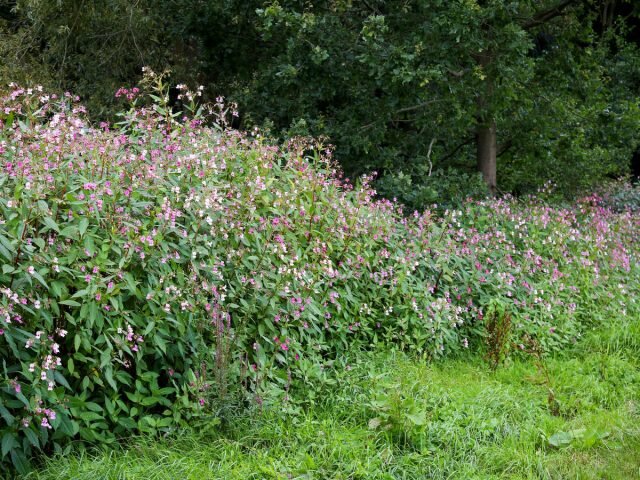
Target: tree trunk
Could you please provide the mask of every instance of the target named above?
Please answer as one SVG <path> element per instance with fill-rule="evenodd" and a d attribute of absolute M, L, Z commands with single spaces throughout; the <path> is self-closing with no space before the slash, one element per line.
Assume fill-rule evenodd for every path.
<path fill-rule="evenodd" d="M 479 92 L 477 99 L 477 119 L 476 136 L 477 168 L 482 174 L 483 178 L 491 194 L 495 196 L 497 188 L 496 178 L 497 156 L 497 136 L 495 119 L 491 111 L 490 107 L 494 92 L 494 84 L 490 68 L 492 61 L 492 53 L 486 50 L 476 55 L 476 60 L 484 75 L 485 75 L 483 91 Z"/>
<path fill-rule="evenodd" d="M 483 179 L 487 185 L 492 195 L 496 195 L 496 189 L 497 185 L 496 181 L 497 137 L 495 120 L 491 119 L 488 123 L 478 124 L 476 135 L 477 159 L 477 168 L 482 173 Z"/>

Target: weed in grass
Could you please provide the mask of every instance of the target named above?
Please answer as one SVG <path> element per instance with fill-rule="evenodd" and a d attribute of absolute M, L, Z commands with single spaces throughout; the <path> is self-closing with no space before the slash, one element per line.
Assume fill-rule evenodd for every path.
<path fill-rule="evenodd" d="M 486 331 L 486 349 L 485 358 L 488 362 L 491 368 L 495 371 L 500 364 L 505 360 L 508 355 L 511 348 L 512 338 L 512 323 L 511 314 L 506 308 L 504 304 L 494 301 L 489 306 L 484 318 Z"/>
<path fill-rule="evenodd" d="M 538 372 L 542 377 L 541 381 L 547 391 L 547 405 L 552 415 L 559 416 L 561 412 L 560 404 L 552 387 L 552 381 L 546 363 L 544 356 L 544 353 L 538 341 L 534 338 L 525 334 L 523 338 L 523 349 L 532 359 Z"/>

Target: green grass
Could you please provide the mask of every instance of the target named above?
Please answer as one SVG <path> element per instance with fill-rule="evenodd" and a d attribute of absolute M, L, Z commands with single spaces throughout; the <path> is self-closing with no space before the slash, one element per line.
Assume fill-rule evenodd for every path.
<path fill-rule="evenodd" d="M 493 373 L 478 356 L 427 364 L 396 353 L 381 352 L 359 356 L 352 369 L 339 375 L 338 383 L 319 392 L 315 406 L 284 414 L 274 411 L 246 412 L 217 433 L 206 435 L 190 433 L 163 439 L 137 438 L 127 441 L 117 450 L 87 450 L 49 459 L 30 479 L 39 479 L 293 479 L 640 479 L 640 338 L 637 320 L 588 334 L 574 350 L 546 361 L 558 411 L 549 408 L 549 392 L 542 374 L 531 359 L 512 360 Z M 562 432 L 575 432 L 560 448 L 550 445 Z"/>

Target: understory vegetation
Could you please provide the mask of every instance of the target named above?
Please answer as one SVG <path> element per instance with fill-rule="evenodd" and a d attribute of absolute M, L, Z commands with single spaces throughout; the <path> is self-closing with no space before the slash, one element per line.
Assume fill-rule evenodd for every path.
<path fill-rule="evenodd" d="M 472 477 L 554 478 L 620 471 L 618 478 L 637 471 L 638 420 L 640 284 L 640 215 L 629 206 L 638 195 L 616 187 L 563 204 L 554 203 L 551 184 L 536 196 L 465 201 L 458 209 L 429 208 L 411 213 L 398 203 L 378 197 L 365 176 L 353 184 L 342 178 L 328 146 L 298 137 L 281 144 L 227 127 L 236 110 L 219 99 L 212 106 L 196 106 L 198 92 L 179 86 L 185 101 L 183 113 L 170 108 L 165 78 L 148 70 L 141 86 L 116 92 L 129 103 L 116 124 L 91 124 L 77 98 L 13 86 L 0 103 L 0 321 L 0 429 L 2 467 L 27 475 L 33 461 L 45 463 L 41 478 L 123 477 L 192 478 L 432 478 Z M 129 450 L 118 450 L 118 440 L 127 438 Z M 145 435 L 132 444 L 130 436 Z"/>
<path fill-rule="evenodd" d="M 634 321 L 612 321 L 606 328 L 590 332 L 578 346 L 544 361 L 560 409 L 556 416 L 548 408 L 546 378 L 533 360 L 515 359 L 493 373 L 477 355 L 466 355 L 429 365 L 400 353 L 378 352 L 359 356 L 350 369 L 337 374 L 336 385 L 322 390 L 322 400 L 312 409 L 300 410 L 286 404 L 283 411 L 259 411 L 239 413 L 213 433 L 186 431 L 168 438 L 138 437 L 117 450 L 92 449 L 73 452 L 73 456 L 52 458 L 32 479 L 93 479 L 97 478 L 158 479 L 421 479 L 463 478 L 468 479 L 589 479 L 628 480 L 640 476 L 640 371 L 637 352 L 640 347 L 640 322 Z"/>

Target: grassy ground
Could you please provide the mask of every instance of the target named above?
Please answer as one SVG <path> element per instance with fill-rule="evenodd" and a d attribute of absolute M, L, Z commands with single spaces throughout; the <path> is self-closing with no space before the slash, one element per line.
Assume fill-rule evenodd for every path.
<path fill-rule="evenodd" d="M 340 378 L 339 383 L 322 394 L 321 403 L 299 414 L 254 413 L 237 419 L 222 433 L 207 435 L 188 434 L 158 441 L 147 438 L 134 439 L 116 451 L 92 451 L 50 459 L 31 479 L 247 479 L 611 479 L 628 480 L 640 477 L 640 321 L 617 321 L 607 329 L 588 334 L 574 350 L 544 362 L 551 383 L 532 358 L 510 361 L 493 373 L 478 356 L 427 364 L 396 354 L 378 353 L 364 357 Z M 555 395 L 549 399 L 549 386 Z"/>

